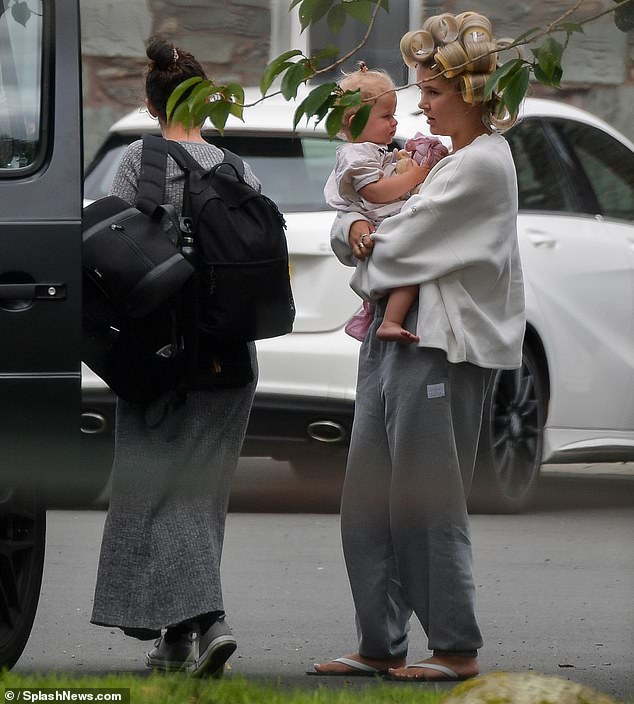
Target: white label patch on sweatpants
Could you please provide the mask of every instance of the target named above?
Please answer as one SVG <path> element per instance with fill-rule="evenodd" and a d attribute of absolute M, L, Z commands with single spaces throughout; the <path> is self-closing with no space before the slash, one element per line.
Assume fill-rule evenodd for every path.
<path fill-rule="evenodd" d="M 427 385 L 427 397 L 428 399 L 444 397 L 446 395 L 445 390 L 445 385 L 446 384 L 442 383 Z"/>

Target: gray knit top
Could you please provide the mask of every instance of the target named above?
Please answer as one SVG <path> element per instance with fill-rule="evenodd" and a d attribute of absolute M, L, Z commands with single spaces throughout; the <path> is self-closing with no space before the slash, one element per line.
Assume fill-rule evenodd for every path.
<path fill-rule="evenodd" d="M 123 156 L 110 189 L 110 195 L 118 196 L 130 204 L 135 204 L 141 165 L 142 140 L 138 140 L 130 144 Z M 184 183 L 184 175 L 180 168 L 172 158 L 168 156 L 166 173 L 165 194 L 165 202 L 173 204 L 180 213 L 182 202 Z M 210 168 L 222 162 L 224 157 L 223 152 L 217 147 L 211 144 L 181 141 L 182 146 L 205 168 Z M 260 190 L 260 183 L 253 173 L 249 165 L 245 162 L 245 172 L 244 177 L 247 183 L 256 189 Z"/>

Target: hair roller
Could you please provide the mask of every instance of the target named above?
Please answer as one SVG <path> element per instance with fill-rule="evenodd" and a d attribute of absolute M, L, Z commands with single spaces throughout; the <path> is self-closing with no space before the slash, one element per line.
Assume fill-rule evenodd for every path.
<path fill-rule="evenodd" d="M 428 31 L 421 30 L 406 33 L 401 39 L 400 44 L 400 50 L 404 61 L 409 68 L 414 68 L 417 64 L 430 58 L 433 54 L 435 47 L 435 43 L 433 37 Z"/>
<path fill-rule="evenodd" d="M 477 43 L 469 42 L 465 43 L 464 48 L 469 61 L 466 70 L 475 73 L 491 73 L 495 71 L 497 64 L 497 45 L 492 42 L 486 42 L 482 41 Z"/>
<path fill-rule="evenodd" d="M 435 62 L 447 78 L 455 77 L 465 71 L 468 60 L 468 56 L 460 42 L 456 41 L 441 47 L 436 51 L 435 58 Z"/>
<path fill-rule="evenodd" d="M 460 76 L 461 95 L 464 101 L 469 104 L 473 104 L 482 103 L 484 98 L 484 91 L 489 75 L 484 73 L 465 73 Z"/>
<path fill-rule="evenodd" d="M 491 42 L 493 39 L 493 31 L 490 21 L 484 16 L 475 12 L 464 12 L 456 16 L 456 20 L 458 24 L 460 38 L 464 43 L 471 42 L 482 42 L 480 41 Z"/>
<path fill-rule="evenodd" d="M 449 13 L 445 13 L 428 18 L 423 25 L 423 30 L 430 32 L 434 40 L 437 45 L 444 45 L 455 41 L 458 37 L 459 32 L 458 25 L 454 16 Z"/>

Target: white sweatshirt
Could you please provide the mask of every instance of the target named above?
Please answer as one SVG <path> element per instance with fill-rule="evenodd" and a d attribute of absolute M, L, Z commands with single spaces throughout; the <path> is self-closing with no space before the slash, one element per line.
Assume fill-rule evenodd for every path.
<path fill-rule="evenodd" d="M 432 169 L 420 192 L 405 203 L 400 214 L 385 219 L 375 233 L 375 246 L 369 259 L 360 262 L 353 258 L 348 243 L 348 231 L 353 222 L 365 218 L 357 213 L 338 213 L 331 232 L 332 250 L 345 265 L 357 266 L 350 285 L 363 299 L 378 300 L 395 287 L 416 284 L 420 286 L 416 334 L 420 336 L 419 346 L 444 349 L 451 363 L 468 362 L 487 368 L 516 368 L 520 366 L 525 325 L 523 280 L 517 238 L 517 189 L 515 168 L 507 142 L 500 134 L 478 136 L 471 144 L 444 158 Z"/>

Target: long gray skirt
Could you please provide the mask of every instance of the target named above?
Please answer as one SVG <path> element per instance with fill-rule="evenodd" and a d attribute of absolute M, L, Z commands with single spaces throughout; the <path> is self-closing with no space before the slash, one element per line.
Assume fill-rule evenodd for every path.
<path fill-rule="evenodd" d="M 226 515 L 232 479 L 238 461 L 256 385 L 255 381 L 245 388 L 190 392 L 185 405 L 156 429 L 149 429 L 141 406 L 120 400 L 117 405 L 116 436 L 111 499 L 103 535 L 91 622 L 99 625 L 153 631 L 205 613 L 223 610 L 220 569 Z M 257 376 L 257 361 L 252 347 L 253 366 Z"/>

